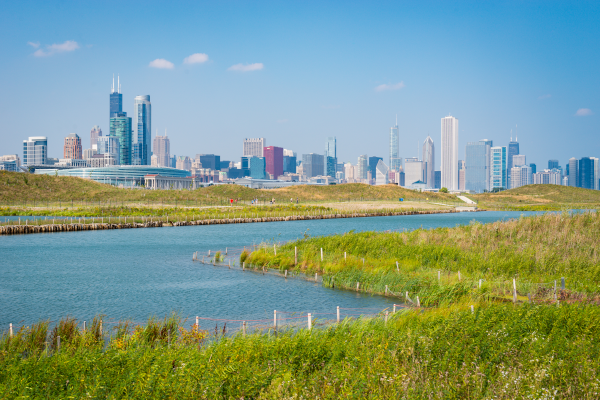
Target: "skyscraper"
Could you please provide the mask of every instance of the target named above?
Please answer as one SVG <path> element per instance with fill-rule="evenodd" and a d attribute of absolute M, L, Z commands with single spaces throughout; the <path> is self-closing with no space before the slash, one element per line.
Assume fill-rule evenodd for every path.
<path fill-rule="evenodd" d="M 378 157 L 372 156 L 373 157 L 368 157 L 368 169 L 371 173 L 371 178 L 374 179 L 376 178 L 376 168 L 379 161 L 384 159 L 382 157 Z"/>
<path fill-rule="evenodd" d="M 64 140 L 64 150 L 63 154 L 65 159 L 73 159 L 82 160 L 82 148 L 81 139 L 76 133 L 70 133 Z"/>
<path fill-rule="evenodd" d="M 441 119 L 441 186 L 446 188 L 449 190 L 458 190 L 458 120 L 450 115 Z"/>
<path fill-rule="evenodd" d="M 593 163 L 593 182 L 594 186 L 593 189 L 598 190 L 600 190 L 600 159 L 595 157 L 590 157 Z"/>
<path fill-rule="evenodd" d="M 423 162 L 419 160 L 415 157 L 416 158 L 405 158 L 405 166 L 404 170 L 405 176 L 405 186 L 411 186 L 414 182 L 422 181 L 423 175 L 422 177 L 423 171 Z"/>
<path fill-rule="evenodd" d="M 325 156 L 328 157 L 337 158 L 336 147 L 336 137 L 328 137 L 326 144 L 325 151 Z"/>
<path fill-rule="evenodd" d="M 382 159 L 380 159 L 377 164 L 376 167 L 376 173 L 374 178 L 375 180 L 375 185 L 385 185 L 389 183 L 389 170 L 388 166 L 384 163 Z"/>
<path fill-rule="evenodd" d="M 519 154 L 517 155 L 513 155 L 513 159 L 512 166 L 515 167 L 519 167 L 527 164 L 526 159 L 526 155 Z"/>
<path fill-rule="evenodd" d="M 365 180 L 367 179 L 368 171 L 368 156 L 366 155 L 360 155 L 358 158 L 357 169 L 355 172 L 355 179 Z"/>
<path fill-rule="evenodd" d="M 477 142 L 471 142 L 467 143 L 465 154 L 466 155 L 465 164 L 465 189 L 479 193 L 490 190 L 490 149 L 493 145 L 493 141 L 485 139 Z"/>
<path fill-rule="evenodd" d="M 577 159 L 573 157 L 573 158 L 569 159 L 568 168 L 568 180 L 569 186 L 575 187 L 579 187 L 578 159 L 577 161 Z"/>
<path fill-rule="evenodd" d="M 507 169 L 508 173 L 507 178 L 507 182 L 510 182 L 510 172 L 513 166 L 514 166 L 513 161 L 513 157 L 520 154 L 519 151 L 519 144 L 516 137 L 514 142 L 511 136 L 511 139 L 508 146 L 507 161 Z"/>
<path fill-rule="evenodd" d="M 122 97 L 119 76 L 118 79 L 117 88 L 115 91 L 114 78 L 113 74 L 113 80 L 112 87 L 110 95 L 110 113 L 109 118 L 111 118 L 122 112 Z"/>
<path fill-rule="evenodd" d="M 155 136 L 153 143 L 153 154 L 157 156 L 157 165 L 160 167 L 170 167 L 170 140 L 166 134 L 163 136 Z"/>
<path fill-rule="evenodd" d="M 265 179 L 266 175 L 266 165 L 264 157 L 252 157 L 249 159 L 250 171 L 250 177 L 254 179 Z"/>
<path fill-rule="evenodd" d="M 594 180 L 594 161 L 589 157 L 584 157 L 579 160 L 578 167 L 578 173 L 579 177 L 578 181 L 579 183 L 579 187 L 589 189 L 595 189 Z"/>
<path fill-rule="evenodd" d="M 433 188 L 435 183 L 435 178 L 434 174 L 435 170 L 435 152 L 434 143 L 431 137 L 429 135 L 424 142 L 422 150 L 423 156 L 422 154 L 423 167 L 424 171 L 423 176 L 423 182 L 426 183 L 428 188 Z"/>
<path fill-rule="evenodd" d="M 200 163 L 204 169 L 219 170 L 220 170 L 220 156 L 212 154 L 197 154 L 195 158 L 195 162 Z"/>
<path fill-rule="evenodd" d="M 151 104 L 149 95 L 142 95 L 140 96 L 136 96 L 134 102 L 134 127 L 135 131 L 132 136 L 132 147 L 133 151 L 132 158 L 132 165 L 150 165 L 150 155 L 151 151 L 150 147 L 151 141 Z"/>
<path fill-rule="evenodd" d="M 559 167 L 559 161 L 557 160 L 549 160 L 548 163 L 548 169 L 550 170 L 554 169 L 558 169 Z"/>
<path fill-rule="evenodd" d="M 397 123 L 397 115 L 396 117 L 396 122 L 395 126 L 391 127 L 390 130 L 390 170 L 395 171 L 400 171 L 402 164 L 402 159 L 399 155 L 399 129 Z"/>
<path fill-rule="evenodd" d="M 310 178 L 311 177 L 319 176 L 324 174 L 324 156 L 319 154 L 312 153 L 308 154 L 302 154 L 302 160 L 303 174 Z"/>
<path fill-rule="evenodd" d="M 23 166 L 38 165 L 42 165 L 47 164 L 47 137 L 43 137 L 30 137 L 26 140 L 23 141 Z"/>
<path fill-rule="evenodd" d="M 264 147 L 266 147 L 266 142 L 265 138 L 245 138 L 243 144 L 243 157 L 251 157 L 253 156 L 258 157 L 264 157 Z"/>
<path fill-rule="evenodd" d="M 273 179 L 276 179 L 284 173 L 283 166 L 283 148 L 274 146 L 269 146 L 264 148 L 264 156 L 266 164 L 265 171 L 269 174 L 273 176 Z"/>
<path fill-rule="evenodd" d="M 97 144 L 97 139 L 102 136 L 102 131 L 98 125 L 96 125 L 91 129 L 90 134 L 90 148 L 93 149 L 95 144 L 96 146 Z"/>
<path fill-rule="evenodd" d="M 459 168 L 458 166 L 459 174 L 459 188 L 460 192 L 465 191 L 465 180 L 466 168 L 466 164 L 464 160 L 459 160 Z"/>
<path fill-rule="evenodd" d="M 490 191 L 502 190 L 507 188 L 507 170 L 506 166 L 507 160 L 507 148 L 504 146 L 499 146 L 495 147 L 490 147 Z"/>
<path fill-rule="evenodd" d="M 131 165 L 132 155 L 132 122 L 130 117 L 127 117 L 127 113 L 118 113 L 110 119 L 110 136 L 117 137 L 119 140 L 119 165 Z"/>

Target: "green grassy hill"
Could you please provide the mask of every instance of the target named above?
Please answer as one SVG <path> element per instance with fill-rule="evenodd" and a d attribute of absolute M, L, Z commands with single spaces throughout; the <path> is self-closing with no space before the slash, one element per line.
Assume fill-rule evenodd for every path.
<path fill-rule="evenodd" d="M 9 204 L 13 202 L 57 202 L 84 201 L 89 202 L 124 201 L 157 202 L 172 203 L 176 201 L 191 201 L 200 204 L 217 204 L 230 198 L 248 201 L 255 198 L 267 201 L 274 197 L 278 202 L 289 202 L 290 198 L 299 198 L 300 202 L 366 200 L 396 200 L 400 198 L 426 200 L 454 200 L 454 196 L 447 194 L 421 193 L 405 189 L 395 185 L 373 186 L 362 184 L 348 184 L 324 186 L 304 185 L 292 187 L 266 190 L 251 189 L 238 185 L 219 185 L 193 190 L 141 190 L 121 189 L 113 186 L 75 177 L 62 177 L 9 172 L 1 171 L 0 176 L 0 204 Z"/>
<path fill-rule="evenodd" d="M 540 210 L 550 210 L 566 208 L 597 208 L 600 204 L 600 191 L 566 186 L 552 185 L 547 184 L 543 185 L 538 184 L 536 185 L 529 185 L 496 193 L 486 193 L 468 196 L 479 203 L 480 207 L 489 208 L 508 208 Z"/>

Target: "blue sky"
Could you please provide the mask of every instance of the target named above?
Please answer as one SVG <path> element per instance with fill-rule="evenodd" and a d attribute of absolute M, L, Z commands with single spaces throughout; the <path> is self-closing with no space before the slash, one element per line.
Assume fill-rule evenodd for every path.
<path fill-rule="evenodd" d="M 153 132 L 170 135 L 172 154 L 193 156 L 197 153 L 215 153 L 228 160 L 240 160 L 243 137 L 266 137 L 268 143 L 303 153 L 323 153 L 327 136 L 338 137 L 338 159 L 355 163 L 360 153 L 388 158 L 389 129 L 397 112 L 402 140 L 401 157 L 415 156 L 427 134 L 433 137 L 439 161 L 440 119 L 450 113 L 459 119 L 460 159 L 467 141 L 493 139 L 495 145 L 506 145 L 517 124 L 521 153 L 543 168 L 552 157 L 564 166 L 569 157 L 600 156 L 600 2 L 507 1 L 501 2 L 327 2 L 323 1 L 283 2 L 233 1 L 205 2 L 97 2 L 14 2 L 2 1 L 0 17 L 0 73 L 3 94 L 0 98 L 0 154 L 21 153 L 22 140 L 29 136 L 48 135 L 50 156 L 62 157 L 63 138 L 72 131 L 82 136 L 84 148 L 89 147 L 89 131 L 94 124 L 108 132 L 108 108 L 112 74 L 120 74 L 125 110 L 131 114 L 135 95 L 151 95 Z M 183 60 L 195 53 L 207 56 L 196 56 L 197 63 L 187 64 Z"/>

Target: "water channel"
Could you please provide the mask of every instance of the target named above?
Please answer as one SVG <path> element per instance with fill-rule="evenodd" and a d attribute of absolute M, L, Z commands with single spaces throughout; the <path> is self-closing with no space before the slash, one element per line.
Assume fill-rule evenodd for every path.
<path fill-rule="evenodd" d="M 208 250 L 242 247 L 267 241 L 287 241 L 302 237 L 304 233 L 314 236 L 356 231 L 411 230 L 421 228 L 451 227 L 476 221 L 484 223 L 536 214 L 532 212 L 466 212 L 462 213 L 284 222 L 73 232 L 21 235 L 0 237 L 0 331 L 4 331 L 9 323 L 19 326 L 47 319 L 54 321 L 66 316 L 89 321 L 93 316 L 102 314 L 112 321 L 127 319 L 143 324 L 150 316 L 163 317 L 173 311 L 190 319 L 197 316 L 236 320 L 273 318 L 273 310 L 297 311 L 317 313 L 336 313 L 336 305 L 344 308 L 385 308 L 395 302 L 389 298 L 323 288 L 320 284 L 299 279 L 287 279 L 192 262 L 192 252 L 207 254 Z"/>

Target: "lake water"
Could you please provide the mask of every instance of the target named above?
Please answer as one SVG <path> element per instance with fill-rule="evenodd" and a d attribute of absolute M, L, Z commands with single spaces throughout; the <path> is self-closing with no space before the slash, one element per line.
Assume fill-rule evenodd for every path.
<path fill-rule="evenodd" d="M 93 316 L 101 314 L 114 321 L 128 318 L 141 324 L 151 316 L 163 317 L 173 311 L 184 317 L 198 316 L 225 319 L 273 319 L 273 310 L 331 313 L 334 319 L 337 305 L 343 308 L 384 308 L 392 305 L 392 299 L 324 288 L 319 284 L 298 279 L 287 279 L 192 262 L 192 253 L 196 251 L 206 255 L 209 250 L 240 248 L 267 241 L 286 241 L 300 238 L 306 232 L 312 236 L 367 230 L 410 230 L 420 228 L 451 227 L 475 220 L 483 223 L 535 214 L 531 212 L 478 212 L 466 213 L 362 218 L 181 227 L 51 233 L 0 237 L 0 331 L 6 330 L 9 323 L 18 326 L 46 319 L 54 321 L 66 315 L 89 321 Z"/>

